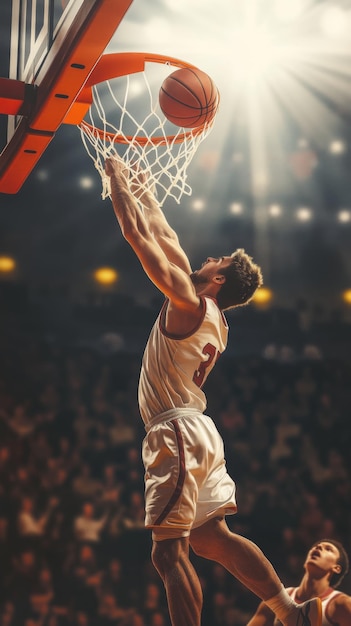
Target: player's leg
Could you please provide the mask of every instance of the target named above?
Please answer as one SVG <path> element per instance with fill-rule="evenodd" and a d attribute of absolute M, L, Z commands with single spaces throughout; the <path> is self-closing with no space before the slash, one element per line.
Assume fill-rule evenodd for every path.
<path fill-rule="evenodd" d="M 152 552 L 152 560 L 162 579 L 165 587 L 172 626 L 200 626 L 202 603 L 202 592 L 198 577 L 189 559 L 189 536 L 195 515 L 198 487 L 193 472 L 188 471 L 188 466 L 194 468 L 197 460 L 192 458 L 194 445 L 188 436 L 186 424 L 181 423 L 174 410 L 174 419 L 170 419 L 149 429 L 143 443 L 143 458 L 145 469 L 145 525 L 152 530 L 153 547 Z"/>
<path fill-rule="evenodd" d="M 321 626 L 321 605 L 318 598 L 299 606 L 295 604 L 285 590 L 279 578 L 272 565 L 255 543 L 241 536 L 231 532 L 223 518 L 213 519 L 192 531 L 190 537 L 190 543 L 195 553 L 201 556 L 220 563 L 242 583 L 266 603 L 286 626 L 295 626 L 302 623 L 308 626 Z"/>
<path fill-rule="evenodd" d="M 168 539 L 160 541 L 153 541 L 152 560 L 164 583 L 172 626 L 200 626 L 202 605 L 202 591 L 198 577 L 189 559 L 189 537 L 174 539 Z"/>
<path fill-rule="evenodd" d="M 195 553 L 206 558 L 220 563 L 241 582 L 260 598 L 265 600 L 273 596 L 280 591 L 282 585 L 273 567 L 258 547 L 251 541 L 230 531 L 224 519 L 216 518 L 191 531 L 190 543 Z"/>

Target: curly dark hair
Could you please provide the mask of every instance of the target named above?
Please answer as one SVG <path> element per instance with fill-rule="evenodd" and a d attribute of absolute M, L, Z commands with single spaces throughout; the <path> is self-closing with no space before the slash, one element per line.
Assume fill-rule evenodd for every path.
<path fill-rule="evenodd" d="M 232 261 L 228 267 L 222 269 L 221 272 L 226 279 L 217 295 L 217 302 L 220 309 L 223 310 L 238 306 L 242 306 L 248 304 L 254 295 L 256 291 L 263 283 L 262 273 L 260 267 L 254 263 L 251 257 L 242 249 L 237 249 L 231 256 Z"/>

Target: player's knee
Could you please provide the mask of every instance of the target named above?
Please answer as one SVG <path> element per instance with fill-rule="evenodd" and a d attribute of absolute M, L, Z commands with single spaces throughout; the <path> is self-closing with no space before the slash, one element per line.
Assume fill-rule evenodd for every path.
<path fill-rule="evenodd" d="M 180 558 L 180 552 L 181 552 L 179 542 L 178 540 L 165 540 L 163 541 L 154 541 L 152 549 L 152 562 L 162 578 L 164 577 L 165 573 L 174 567 Z"/>

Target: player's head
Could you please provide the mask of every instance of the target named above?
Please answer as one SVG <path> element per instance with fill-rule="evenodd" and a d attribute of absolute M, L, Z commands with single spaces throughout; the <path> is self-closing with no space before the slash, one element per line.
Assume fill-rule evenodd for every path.
<path fill-rule="evenodd" d="M 238 249 L 230 256 L 231 262 L 220 270 L 225 279 L 216 297 L 220 309 L 224 310 L 232 307 L 245 305 L 249 303 L 256 291 L 263 283 L 262 273 L 260 267 L 254 263 L 251 257 L 245 253 L 244 249 Z"/>
<path fill-rule="evenodd" d="M 314 543 L 310 549 L 306 561 L 306 563 L 314 558 L 319 558 L 318 551 L 322 549 L 326 550 L 332 546 L 332 559 L 334 562 L 329 581 L 330 586 L 334 588 L 340 585 L 342 580 L 349 570 L 349 559 L 345 549 L 339 541 L 327 538 L 326 539 L 322 539 Z"/>

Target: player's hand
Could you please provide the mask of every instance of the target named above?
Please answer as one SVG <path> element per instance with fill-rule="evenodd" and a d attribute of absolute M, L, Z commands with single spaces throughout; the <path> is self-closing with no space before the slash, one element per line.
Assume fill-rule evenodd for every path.
<path fill-rule="evenodd" d="M 119 179 L 122 174 L 126 179 L 128 176 L 128 170 L 122 160 L 112 157 L 107 157 L 105 161 L 105 171 L 108 177 L 115 176 Z"/>
<path fill-rule="evenodd" d="M 150 176 L 149 172 L 141 170 L 136 166 L 132 166 L 130 173 L 130 188 L 135 197 L 141 200 L 142 203 L 147 206 L 151 203 L 155 201 L 155 196 L 154 198 L 155 190 L 154 185 L 150 185 L 149 180 Z"/>
<path fill-rule="evenodd" d="M 135 166 L 132 166 L 130 173 L 130 186 L 132 193 L 138 197 L 140 197 L 141 193 L 146 190 L 146 186 L 148 178 L 148 176 L 146 173 Z"/>

